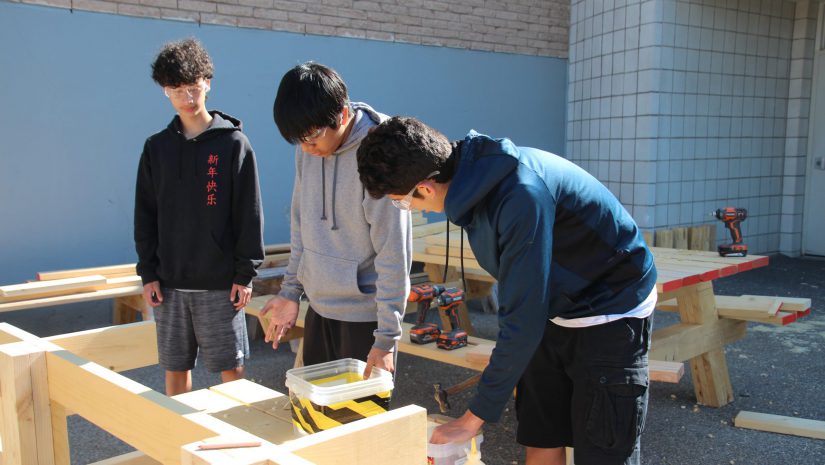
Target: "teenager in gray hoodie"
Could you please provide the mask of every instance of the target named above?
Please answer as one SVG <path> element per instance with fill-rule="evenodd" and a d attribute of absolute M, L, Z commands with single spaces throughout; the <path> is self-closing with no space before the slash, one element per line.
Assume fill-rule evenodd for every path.
<path fill-rule="evenodd" d="M 401 335 L 401 324 L 410 287 L 409 275 L 412 259 L 412 238 L 410 212 L 396 209 L 388 199 L 373 199 L 365 191 L 358 175 L 356 153 L 362 140 L 372 128 L 387 118 L 364 103 L 350 102 L 345 84 L 335 70 L 309 61 L 286 72 L 280 83 L 273 110 L 276 124 L 283 137 L 295 146 L 295 178 L 291 208 L 291 255 L 279 295 L 267 302 L 260 313 L 271 315 L 265 339 L 276 349 L 280 338 L 297 322 L 299 298 L 305 295 L 311 306 L 305 317 L 303 363 L 309 365 L 350 357 L 366 361 L 365 377 L 369 377 L 373 365 L 394 372 L 397 342 Z"/>

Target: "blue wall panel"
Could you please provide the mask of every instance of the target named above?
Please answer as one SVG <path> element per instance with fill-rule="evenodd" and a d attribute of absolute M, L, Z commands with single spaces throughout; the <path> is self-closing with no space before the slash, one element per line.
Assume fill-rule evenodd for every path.
<path fill-rule="evenodd" d="M 217 67 L 208 106 L 240 118 L 258 156 L 265 213 L 267 243 L 288 242 L 288 211 L 293 175 L 292 148 L 281 139 L 273 122 L 271 109 L 278 82 L 286 69 L 310 59 L 335 67 L 349 84 L 351 99 L 368 102 L 381 112 L 416 116 L 453 138 L 460 138 L 471 128 L 490 135 L 511 137 L 520 145 L 535 146 L 561 154 L 565 141 L 566 60 L 330 37 L 304 35 L 128 17 L 0 2 L 0 160 L 0 285 L 33 278 L 35 271 L 135 262 L 132 238 L 132 213 L 136 168 L 145 137 L 163 128 L 174 114 L 170 104 L 150 78 L 150 63 L 164 42 L 194 35 L 206 45 Z"/>

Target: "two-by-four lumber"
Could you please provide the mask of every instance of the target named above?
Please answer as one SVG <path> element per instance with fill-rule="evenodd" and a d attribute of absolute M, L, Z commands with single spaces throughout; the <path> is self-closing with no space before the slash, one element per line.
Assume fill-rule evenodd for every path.
<path fill-rule="evenodd" d="M 264 253 L 267 255 L 277 254 L 284 253 L 289 253 L 291 248 L 290 243 L 279 243 L 273 244 L 265 245 L 264 249 Z"/>
<path fill-rule="evenodd" d="M 436 222 L 413 226 L 412 230 L 414 239 L 441 233 L 445 232 L 447 229 L 446 221 Z M 459 227 L 451 223 L 449 224 L 450 231 L 460 231 Z"/>
<path fill-rule="evenodd" d="M 101 275 L 107 277 L 112 277 L 132 275 L 136 275 L 136 263 L 116 265 L 66 270 L 42 272 L 35 273 L 37 280 L 42 281 L 61 279 L 94 275 Z"/>
<path fill-rule="evenodd" d="M 96 291 L 86 292 L 33 299 L 29 299 L 11 302 L 0 303 L 0 312 L 12 311 L 73 303 L 98 300 L 133 295 L 138 295 L 142 294 L 143 286 L 139 284 L 135 285 L 111 288 Z"/>
<path fill-rule="evenodd" d="M 114 371 L 119 372 L 158 364 L 155 321 L 146 321 L 134 323 L 100 328 L 48 337 L 44 339 L 71 352 L 80 357 L 91 361 Z"/>
<path fill-rule="evenodd" d="M 42 349 L 38 347 L 26 335 L 26 340 L 0 345 L 0 410 L 2 414 L 0 430 L 2 434 L 2 463 L 10 465 L 63 465 L 68 462 L 55 463 L 55 458 L 49 406 L 49 387 L 46 369 L 46 360 Z"/>
<path fill-rule="evenodd" d="M 46 281 L 36 281 L 18 284 L 0 286 L 0 296 L 5 302 L 9 299 L 36 298 L 62 294 L 73 293 L 96 290 L 106 285 L 106 277 L 99 275 L 84 276 Z"/>
<path fill-rule="evenodd" d="M 183 416 L 195 412 L 193 409 L 94 363 L 85 360 L 65 350 L 46 353 L 49 391 L 50 398 L 151 457 L 163 463 L 176 465 L 181 463 L 181 446 L 200 440 L 215 436 L 220 433 Z"/>
<path fill-rule="evenodd" d="M 746 411 L 740 411 L 734 419 L 735 426 L 743 428 L 793 435 L 819 439 L 825 439 L 825 422 L 821 421 L 754 412 Z"/>

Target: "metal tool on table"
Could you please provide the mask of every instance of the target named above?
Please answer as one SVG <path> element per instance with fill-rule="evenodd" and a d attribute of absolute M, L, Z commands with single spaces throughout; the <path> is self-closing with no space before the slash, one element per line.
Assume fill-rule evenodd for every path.
<path fill-rule="evenodd" d="M 720 256 L 729 257 L 746 257 L 748 249 L 747 245 L 743 243 L 743 239 L 740 225 L 747 217 L 747 210 L 743 208 L 728 207 L 718 209 L 711 213 L 712 216 L 722 221 L 730 232 L 732 243 L 726 244 L 720 244 L 718 247 L 718 252 Z"/>
<path fill-rule="evenodd" d="M 460 328 L 458 313 L 459 306 L 464 303 L 465 297 L 464 291 L 458 288 L 452 288 L 447 288 L 436 297 L 435 301 L 440 311 L 445 313 L 449 320 L 451 327 L 451 331 L 441 331 L 437 339 L 437 346 L 442 349 L 453 350 L 468 345 L 468 333 L 464 330 Z"/>
<path fill-rule="evenodd" d="M 480 381 L 481 375 L 480 373 L 469 378 L 468 379 L 446 389 L 442 387 L 441 383 L 436 383 L 433 385 L 434 389 L 434 397 L 439 407 L 441 413 L 447 413 L 450 409 L 449 397 L 476 385 Z"/>
<path fill-rule="evenodd" d="M 433 300 L 439 296 L 445 290 L 445 286 L 426 284 L 412 286 L 408 299 L 409 302 L 418 302 L 416 323 L 411 329 L 409 334 L 411 342 L 419 344 L 425 344 L 436 341 L 441 333 L 439 326 L 434 323 L 426 323 L 426 317 Z"/>

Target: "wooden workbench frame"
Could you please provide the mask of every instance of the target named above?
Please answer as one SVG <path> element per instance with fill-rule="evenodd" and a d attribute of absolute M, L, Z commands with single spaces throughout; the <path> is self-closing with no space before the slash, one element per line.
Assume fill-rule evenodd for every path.
<path fill-rule="evenodd" d="M 379 456 L 393 457 L 393 463 L 419 465 L 426 458 L 426 410 L 417 406 L 408 406 L 279 445 L 268 442 L 120 375 L 116 372 L 157 363 L 154 322 L 149 321 L 45 338 L 38 337 L 5 323 L 0 323 L 0 435 L 2 447 L 0 462 L 5 465 L 68 465 L 70 457 L 66 416 L 78 414 L 137 449 L 148 457 L 165 465 L 293 465 L 355 463 L 368 463 Z M 263 445 L 255 448 L 212 451 L 197 451 L 197 445 L 206 441 L 220 441 L 224 438 L 228 441 L 249 440 L 259 441 Z"/>

